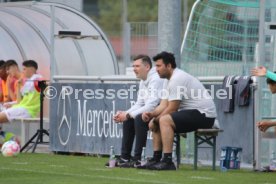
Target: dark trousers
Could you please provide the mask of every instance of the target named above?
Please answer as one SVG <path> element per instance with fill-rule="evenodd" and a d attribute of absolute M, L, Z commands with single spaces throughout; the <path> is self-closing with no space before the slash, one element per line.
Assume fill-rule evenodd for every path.
<path fill-rule="evenodd" d="M 209 118 L 205 116 L 205 114 L 200 113 L 198 110 L 194 109 L 191 109 L 187 110 L 183 110 L 172 113 L 171 116 L 174 122 L 175 126 L 175 132 L 178 133 L 185 133 L 194 131 L 198 129 L 205 129 L 212 128 L 213 124 L 214 124 L 215 118 Z"/>
<path fill-rule="evenodd" d="M 128 120 L 124 122 L 123 123 L 123 133 L 122 142 L 121 153 L 121 157 L 125 159 L 130 159 L 131 157 L 131 152 L 134 141 L 135 136 L 136 138 L 136 140 L 134 154 L 134 159 L 139 159 L 141 158 L 142 148 L 146 146 L 147 136 L 148 126 L 148 122 L 144 122 L 142 119 L 142 115 L 140 114 L 138 115 L 137 115 L 135 119 Z"/>

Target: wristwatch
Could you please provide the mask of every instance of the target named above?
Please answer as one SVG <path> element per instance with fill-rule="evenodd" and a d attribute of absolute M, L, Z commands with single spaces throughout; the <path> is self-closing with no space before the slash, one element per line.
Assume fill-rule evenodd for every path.
<path fill-rule="evenodd" d="M 127 120 L 128 120 L 132 119 L 131 115 L 128 113 L 126 115 Z"/>

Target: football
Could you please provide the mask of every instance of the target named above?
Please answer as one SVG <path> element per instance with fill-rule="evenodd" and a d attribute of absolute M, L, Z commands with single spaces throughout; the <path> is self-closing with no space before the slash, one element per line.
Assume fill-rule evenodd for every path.
<path fill-rule="evenodd" d="M 18 155 L 20 151 L 20 147 L 18 143 L 15 141 L 11 140 L 6 142 L 5 142 L 2 147 L 1 150 L 3 156 L 7 157 L 11 157 L 16 156 Z"/>
<path fill-rule="evenodd" d="M 12 132 L 0 131 L 0 150 L 2 146 L 6 141 L 12 140 L 15 141 L 20 145 L 20 141 L 18 137 L 19 136 L 14 135 Z"/>

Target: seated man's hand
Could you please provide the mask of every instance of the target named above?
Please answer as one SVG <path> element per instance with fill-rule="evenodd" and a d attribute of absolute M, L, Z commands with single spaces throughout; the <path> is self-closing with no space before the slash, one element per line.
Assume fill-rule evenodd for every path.
<path fill-rule="evenodd" d="M 152 113 L 150 112 L 144 112 L 142 115 L 142 120 L 145 122 L 149 122 L 152 118 Z"/>
<path fill-rule="evenodd" d="M 113 116 L 113 120 L 117 123 L 122 122 L 127 120 L 126 114 L 128 113 L 123 111 L 118 111 L 114 117 Z"/>
<path fill-rule="evenodd" d="M 257 127 L 261 130 L 260 131 L 264 132 L 269 128 L 274 125 L 271 123 L 273 122 L 267 121 L 261 121 L 257 123 Z"/>
<path fill-rule="evenodd" d="M 122 112 L 123 111 L 117 111 L 117 112 L 113 117 L 113 119 L 115 122 L 119 122 L 120 121 L 119 117 Z"/>
<path fill-rule="evenodd" d="M 11 107 L 15 104 L 16 104 L 16 101 L 11 101 L 13 102 L 7 102 L 3 104 L 3 106 L 6 110 L 7 109 Z"/>
<path fill-rule="evenodd" d="M 9 104 L 3 104 L 3 107 L 7 109 L 11 107 L 13 105 Z"/>

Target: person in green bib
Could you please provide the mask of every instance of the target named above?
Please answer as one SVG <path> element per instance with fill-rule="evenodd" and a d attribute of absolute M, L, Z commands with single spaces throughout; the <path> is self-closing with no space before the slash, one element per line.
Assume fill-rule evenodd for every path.
<path fill-rule="evenodd" d="M 23 85 L 23 79 L 19 79 L 18 81 L 17 90 L 18 90 L 17 95 L 17 103 L 13 105 L 9 108 L 5 109 L 1 112 L 0 113 L 0 123 L 4 123 L 13 121 L 15 119 L 36 117 L 38 114 L 40 110 L 40 93 L 36 90 L 35 85 L 35 81 L 41 80 L 42 76 L 36 73 L 38 68 L 38 66 L 36 62 L 32 60 L 27 60 L 22 63 L 23 67 L 23 76 L 25 81 Z"/>
<path fill-rule="evenodd" d="M 254 68 L 251 70 L 251 74 L 254 76 L 265 76 L 265 77 L 270 79 L 274 81 L 276 81 L 276 73 L 268 70 L 265 68 L 267 67 L 261 66 Z"/>

